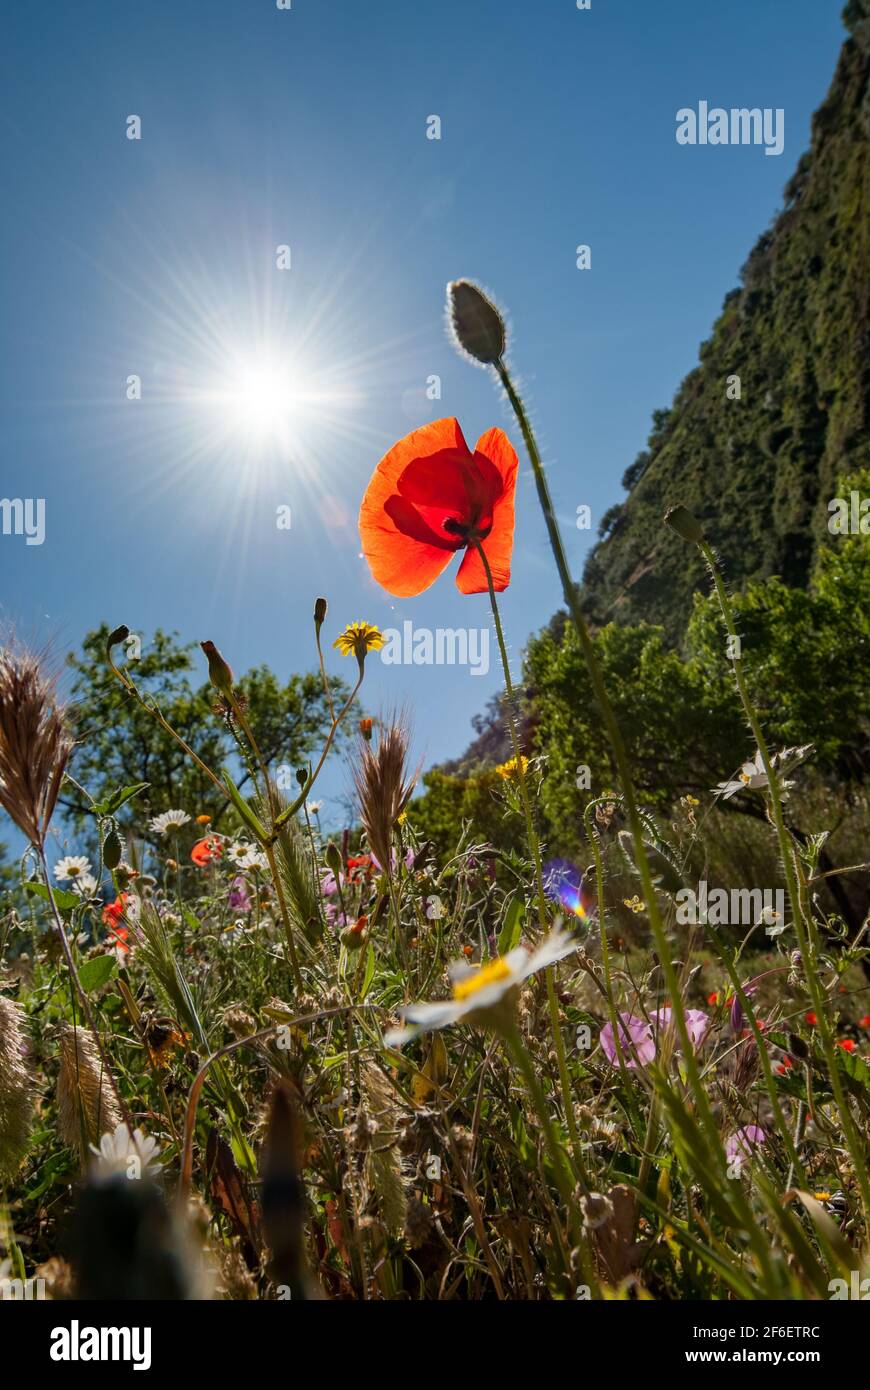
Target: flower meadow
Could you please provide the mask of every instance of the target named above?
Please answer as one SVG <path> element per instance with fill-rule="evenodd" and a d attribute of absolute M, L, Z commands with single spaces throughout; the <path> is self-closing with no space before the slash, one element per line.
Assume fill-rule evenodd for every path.
<path fill-rule="evenodd" d="M 506 688 L 501 706 L 510 755 L 491 770 L 485 789 L 492 814 L 512 832 L 507 847 L 471 817 L 456 816 L 447 850 L 428 835 L 410 750 L 414 710 L 366 711 L 366 661 L 385 641 L 377 627 L 312 593 L 311 658 L 317 674 L 304 699 L 319 710 L 294 777 L 281 777 L 263 705 L 234 673 L 216 635 L 200 644 L 213 702 L 182 722 L 126 656 L 127 626 L 102 632 L 100 682 L 138 728 L 156 730 L 189 799 L 155 806 L 148 782 L 122 766 L 114 788 L 93 792 L 74 758 L 87 751 L 88 712 L 73 726 L 47 657 L 8 635 L 0 655 L 0 803 L 27 844 L 0 919 L 0 1257 L 5 1283 L 38 1281 L 46 1298 L 254 1300 L 824 1300 L 840 1280 L 868 1277 L 870 1063 L 866 925 L 851 935 L 818 896 L 826 828 L 798 837 L 786 810 L 814 754 L 809 743 L 773 747 L 745 676 L 739 644 L 729 644 L 729 699 L 740 714 L 745 742 L 715 788 L 666 809 L 646 804 L 568 561 L 533 429 L 508 365 L 505 319 L 479 287 L 461 280 L 448 286 L 448 317 L 457 349 L 491 374 L 514 416 L 511 432 L 493 426 L 471 447 L 455 418 L 426 423 L 396 443 L 374 467 L 358 511 L 362 552 L 374 580 L 390 595 L 410 599 L 453 575 L 460 593 L 487 595 Z M 539 802 L 550 771 L 513 683 L 498 598 L 511 584 L 519 449 L 532 473 L 571 628 L 615 772 L 613 783 L 578 791 L 574 857 L 553 854 L 540 827 Z M 781 889 L 780 907 L 745 896 L 750 917 L 736 925 L 699 897 L 691 918 L 682 909 L 718 803 L 748 797 Z M 679 504 L 661 519 L 704 564 L 725 644 L 738 625 L 712 536 Z M 328 759 L 345 761 L 355 793 L 347 826 L 323 829 L 317 782 Z M 72 802 L 82 835 L 52 861 L 53 834 Z"/>

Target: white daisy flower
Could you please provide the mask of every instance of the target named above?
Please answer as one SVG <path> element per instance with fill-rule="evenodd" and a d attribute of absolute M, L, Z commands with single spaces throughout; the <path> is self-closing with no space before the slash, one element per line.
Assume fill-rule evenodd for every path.
<path fill-rule="evenodd" d="M 241 861 L 248 853 L 252 847 L 247 843 L 239 841 L 234 841 L 225 848 L 225 858 L 235 865 L 239 866 Z"/>
<path fill-rule="evenodd" d="M 314 800 L 316 801 L 310 801 L 306 803 L 306 809 L 311 816 L 318 816 L 322 807 L 322 802 Z"/>
<path fill-rule="evenodd" d="M 258 869 L 264 872 L 268 867 L 268 860 L 264 852 L 252 845 L 247 847 L 245 853 L 240 856 L 236 861 L 237 866 L 243 869 Z"/>
<path fill-rule="evenodd" d="M 743 764 L 736 779 L 718 784 L 714 790 L 726 800 L 739 791 L 768 789 L 769 783 L 760 751 L 757 751 L 754 759 Z M 803 762 L 815 751 L 813 745 L 790 746 L 776 752 L 771 757 L 772 768 L 778 774 L 777 779 L 781 794 L 785 796 L 794 783 L 783 779 L 785 774 L 793 770 Z"/>
<path fill-rule="evenodd" d="M 173 809 L 156 816 L 149 821 L 149 829 L 153 832 L 164 836 L 170 829 L 179 829 L 189 822 L 191 818 L 183 809 Z"/>
<path fill-rule="evenodd" d="M 738 778 L 718 784 L 714 790 L 720 794 L 723 799 L 727 799 L 739 792 L 747 790 L 764 790 L 770 785 L 764 767 L 760 752 L 757 752 L 754 760 L 745 762 L 741 767 Z"/>
<path fill-rule="evenodd" d="M 232 943 L 240 939 L 243 934 L 248 930 L 247 923 L 243 920 L 237 920 L 232 924 L 224 928 L 221 933 L 221 939 L 223 942 Z"/>
<path fill-rule="evenodd" d="M 56 863 L 53 871 L 56 878 L 59 882 L 76 879 L 84 875 L 90 874 L 92 866 L 89 860 L 83 856 L 65 856 Z"/>
<path fill-rule="evenodd" d="M 99 1147 L 91 1146 L 91 1150 L 97 1158 L 96 1168 L 104 1177 L 120 1172 L 125 1173 L 128 1178 L 137 1179 L 148 1173 L 155 1174 L 161 1166 L 156 1160 L 159 1155 L 159 1146 L 153 1138 L 146 1137 L 138 1127 L 131 1134 L 126 1124 L 120 1123 L 112 1133 L 107 1132 L 101 1138 Z"/>
<path fill-rule="evenodd" d="M 471 966 L 466 962 L 456 962 L 449 969 L 454 998 L 441 1002 L 412 1004 L 401 1011 L 408 1026 L 390 1031 L 383 1037 L 386 1047 L 398 1047 L 420 1035 L 464 1021 L 499 1029 L 506 1007 L 512 1010 L 514 992 L 530 976 L 574 952 L 580 944 L 557 926 L 540 946 L 531 951 L 522 946 L 479 967 Z"/>
<path fill-rule="evenodd" d="M 91 873 L 83 873 L 72 880 L 72 889 L 84 898 L 91 898 L 95 896 L 99 886 L 96 878 Z"/>

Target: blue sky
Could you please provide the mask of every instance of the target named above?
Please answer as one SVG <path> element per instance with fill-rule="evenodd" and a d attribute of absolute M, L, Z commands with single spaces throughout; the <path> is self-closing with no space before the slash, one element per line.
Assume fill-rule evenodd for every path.
<path fill-rule="evenodd" d="M 318 593 L 329 597 L 331 625 L 362 617 L 383 626 L 488 627 L 487 597 L 460 597 L 450 574 L 418 600 L 393 600 L 374 585 L 359 554 L 355 513 L 374 464 L 395 439 L 436 414 L 457 415 L 470 442 L 494 423 L 517 433 L 487 376 L 456 357 L 443 335 L 444 283 L 461 275 L 480 279 L 511 312 L 513 365 L 527 390 L 576 573 L 604 510 L 622 497 L 620 476 L 646 442 L 652 409 L 670 404 L 755 239 L 774 216 L 832 76 L 843 31 L 831 0 L 666 0 L 598 0 L 584 13 L 570 0 L 441 0 L 434 6 L 399 0 L 294 0 L 288 12 L 268 0 L 154 0 L 136 6 L 81 0 L 75 5 L 7 7 L 2 20 L 0 107 L 4 197 L 0 208 L 2 495 L 46 499 L 46 537 L 41 547 L 0 535 L 0 612 L 23 632 L 71 648 L 100 620 L 215 640 L 237 671 L 265 660 L 283 675 L 312 665 L 310 610 Z M 496 660 L 485 677 L 458 668 L 368 665 L 368 707 L 407 701 L 426 763 L 461 753 L 471 737 L 470 718 L 501 685 Z M 559 592 L 526 464 L 522 461 L 513 583 L 501 607 L 514 656 L 559 605 Z M 757 147 L 678 147 L 674 113 L 699 102 L 785 109 L 785 152 L 777 159 Z M 293 383 L 293 420 L 251 436 L 225 400 L 269 360 Z M 337 765 L 323 783 L 329 798 L 341 797 L 347 776 Z M 593 532 L 573 526 L 579 505 L 592 506 Z M 577 244 L 592 246 L 592 270 L 576 270 Z M 129 375 L 141 376 L 142 400 L 124 399 Z M 141 116 L 142 140 L 126 139 L 128 115 Z M 441 116 L 441 140 L 426 139 L 427 116 Z M 441 377 L 441 402 L 425 399 L 429 376 Z M 277 245 L 291 247 L 291 269 L 276 269 Z M 291 507 L 291 529 L 276 528 L 276 507 Z M 335 652 L 330 667 L 352 674 Z"/>

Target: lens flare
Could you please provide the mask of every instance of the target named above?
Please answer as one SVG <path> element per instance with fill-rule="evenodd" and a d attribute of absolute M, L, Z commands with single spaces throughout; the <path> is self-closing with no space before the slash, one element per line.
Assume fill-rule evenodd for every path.
<path fill-rule="evenodd" d="M 585 889 L 581 871 L 567 859 L 551 859 L 543 867 L 543 882 L 545 891 L 550 898 L 558 902 L 565 911 L 582 920 L 587 920 L 594 904 L 594 898 Z"/>

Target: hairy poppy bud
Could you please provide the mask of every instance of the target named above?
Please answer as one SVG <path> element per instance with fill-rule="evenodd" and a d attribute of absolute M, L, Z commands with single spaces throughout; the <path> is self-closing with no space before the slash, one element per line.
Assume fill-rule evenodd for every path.
<path fill-rule="evenodd" d="M 130 634 L 129 628 L 125 625 L 121 625 L 111 632 L 107 640 L 106 648 L 107 652 L 111 652 L 111 649 L 127 638 Z"/>
<path fill-rule="evenodd" d="M 232 696 L 233 684 L 233 674 L 231 669 L 219 652 L 212 641 L 204 641 L 199 644 L 208 659 L 209 676 L 211 683 L 218 692 L 228 697 Z"/>
<path fill-rule="evenodd" d="M 810 1055 L 810 1051 L 806 1043 L 797 1034 L 789 1033 L 789 1050 L 800 1060 L 807 1060 Z"/>
<path fill-rule="evenodd" d="M 295 776 L 298 784 L 301 788 L 305 786 L 308 780 L 308 769 L 304 767 L 296 768 Z"/>
<path fill-rule="evenodd" d="M 349 951 L 355 951 L 361 948 L 367 938 L 367 918 L 363 915 L 357 922 L 344 928 L 340 934 L 341 944 Z"/>
<path fill-rule="evenodd" d="M 665 514 L 664 520 L 669 527 L 684 540 L 696 544 L 703 542 L 704 534 L 700 525 L 696 519 L 684 505 L 678 505 L 669 508 Z"/>
<path fill-rule="evenodd" d="M 478 287 L 468 280 L 459 280 L 449 283 L 447 292 L 449 317 L 454 337 L 458 347 L 475 360 L 485 365 L 495 365 L 502 359 L 506 345 L 506 334 L 504 320 L 496 307 Z"/>
<path fill-rule="evenodd" d="M 106 836 L 103 845 L 103 859 L 106 867 L 111 871 L 116 870 L 122 858 L 123 846 L 121 838 L 116 828 L 112 827 Z"/>
<path fill-rule="evenodd" d="M 315 602 L 314 611 L 314 621 L 318 634 L 327 615 L 328 607 L 327 600 L 322 597 L 318 597 Z"/>
<path fill-rule="evenodd" d="M 330 840 L 327 845 L 324 854 L 325 860 L 328 867 L 332 872 L 337 882 L 342 871 L 343 863 L 341 854 L 334 842 Z"/>

